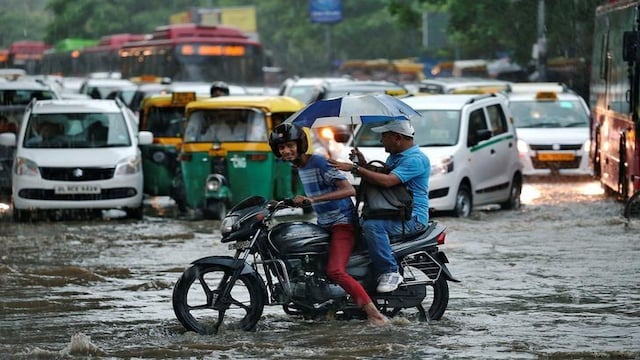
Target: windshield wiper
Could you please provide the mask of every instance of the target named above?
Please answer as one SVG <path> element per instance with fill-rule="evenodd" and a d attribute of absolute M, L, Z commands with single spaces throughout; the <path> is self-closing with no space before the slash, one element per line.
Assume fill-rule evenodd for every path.
<path fill-rule="evenodd" d="M 584 122 L 573 122 L 565 125 L 564 127 L 588 127 L 588 124 Z"/>

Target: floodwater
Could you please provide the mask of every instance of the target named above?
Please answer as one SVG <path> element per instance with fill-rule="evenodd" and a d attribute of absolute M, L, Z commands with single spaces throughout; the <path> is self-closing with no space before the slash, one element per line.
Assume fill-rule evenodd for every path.
<path fill-rule="evenodd" d="M 420 324 L 411 313 L 395 318 L 390 326 L 373 327 L 360 320 L 345 321 L 333 320 L 310 321 L 286 315 L 279 307 L 268 307 L 255 333 L 225 328 L 216 336 L 203 336 L 185 331 L 176 319 L 171 308 L 172 287 L 189 262 L 204 256 L 229 252 L 219 243 L 218 222 L 177 220 L 150 206 L 143 222 L 120 219 L 43 221 L 30 224 L 13 224 L 7 206 L 0 205 L 0 359 L 64 358 L 135 359 L 154 358 L 196 359 L 532 359 L 640 359 L 640 223 L 627 221 L 621 216 L 622 204 L 604 196 L 598 184 L 589 180 L 567 182 L 529 182 L 524 185 L 523 208 L 517 211 L 477 210 L 468 220 L 437 216 L 436 220 L 448 226 L 447 243 L 442 247 L 450 261 L 449 268 L 462 283 L 450 283 L 450 304 L 441 321 Z"/>

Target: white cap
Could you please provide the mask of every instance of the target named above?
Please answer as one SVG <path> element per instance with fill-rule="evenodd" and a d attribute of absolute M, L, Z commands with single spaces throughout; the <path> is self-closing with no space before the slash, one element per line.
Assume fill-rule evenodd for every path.
<path fill-rule="evenodd" d="M 409 120 L 399 120 L 393 121 L 388 122 L 382 126 L 372 128 L 371 131 L 378 133 L 388 132 L 392 132 L 404 135 L 413 138 L 415 131 L 411 124 Z"/>

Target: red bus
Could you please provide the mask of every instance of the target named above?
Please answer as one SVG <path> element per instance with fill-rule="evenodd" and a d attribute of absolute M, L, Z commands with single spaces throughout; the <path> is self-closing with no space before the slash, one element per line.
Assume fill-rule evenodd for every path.
<path fill-rule="evenodd" d="M 200 81 L 210 82 L 218 80 L 241 85 L 262 85 L 264 59 L 263 48 L 260 42 L 251 39 L 238 29 L 224 26 L 203 26 L 192 24 L 177 24 L 158 27 L 149 39 L 128 43 L 123 46 L 120 53 L 122 78 L 128 78 L 148 76 L 167 77 L 174 81 Z"/>
<path fill-rule="evenodd" d="M 40 41 L 16 41 L 10 45 L 8 56 L 8 67 L 24 69 L 28 74 L 39 74 L 41 69 L 40 68 L 44 51 L 51 47 Z"/>
<path fill-rule="evenodd" d="M 114 34 L 102 37 L 97 45 L 84 48 L 80 51 L 80 61 L 86 74 L 101 72 L 109 72 L 111 73 L 120 72 L 121 65 L 120 63 L 119 52 L 122 46 L 127 42 L 144 40 L 148 35 L 138 34 L 120 33 L 122 34 Z"/>
<path fill-rule="evenodd" d="M 640 1 L 627 0 L 608 3 L 596 8 L 590 91 L 590 100 L 592 113 L 591 154 L 595 175 L 599 180 L 607 194 L 626 202 L 624 214 L 627 218 L 632 216 L 640 218 L 640 138 L 637 133 L 640 126 L 640 28 Z"/>

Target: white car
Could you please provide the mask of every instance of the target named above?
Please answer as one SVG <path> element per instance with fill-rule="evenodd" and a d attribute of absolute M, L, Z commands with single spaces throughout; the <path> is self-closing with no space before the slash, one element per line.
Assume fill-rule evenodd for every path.
<path fill-rule="evenodd" d="M 507 88 L 511 83 L 507 81 L 482 78 L 466 77 L 445 77 L 443 78 L 438 78 L 422 80 L 419 84 L 418 91 L 419 94 L 442 94 L 465 93 L 483 93 L 498 92 Z"/>
<path fill-rule="evenodd" d="M 141 219 L 143 211 L 143 179 L 141 155 L 138 145 L 152 143 L 153 135 L 146 131 L 138 131 L 134 127 L 133 113 L 121 102 L 116 100 L 47 100 L 34 102 L 28 106 L 18 135 L 11 133 L 0 134 L 0 145 L 15 146 L 15 160 L 12 171 L 12 193 L 13 213 L 15 221 L 25 221 L 30 219 L 33 211 L 88 209 L 124 209 L 129 217 Z"/>
<path fill-rule="evenodd" d="M 348 77 L 315 77 L 303 78 L 295 77 L 284 80 L 279 89 L 279 95 L 290 96 L 299 100 L 306 104 L 313 102 L 319 99 L 324 90 L 325 84 L 351 82 L 352 80 Z"/>
<path fill-rule="evenodd" d="M 539 176 L 558 175 L 590 176 L 593 172 L 589 156 L 590 142 L 590 110 L 581 96 L 556 83 L 536 83 L 530 85 L 524 84 L 519 87 L 514 86 L 508 94 L 510 108 L 513 113 L 518 136 L 518 147 L 520 159 L 523 166 L 523 174 Z"/>
<path fill-rule="evenodd" d="M 422 118 L 411 121 L 415 131 L 414 141 L 429 158 L 431 163 L 429 182 L 429 204 L 432 211 L 450 213 L 455 216 L 466 217 L 470 215 L 474 207 L 498 203 L 503 209 L 514 209 L 520 207 L 520 195 L 522 187 L 522 175 L 516 147 L 516 136 L 506 98 L 500 94 L 477 95 L 450 95 L 416 96 L 402 100 L 422 114 Z M 355 143 L 368 161 L 375 160 L 385 160 L 388 156 L 380 142 L 380 135 L 369 130 L 377 124 L 368 124 L 359 127 L 355 136 Z"/>

